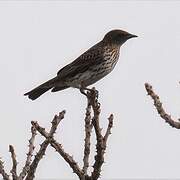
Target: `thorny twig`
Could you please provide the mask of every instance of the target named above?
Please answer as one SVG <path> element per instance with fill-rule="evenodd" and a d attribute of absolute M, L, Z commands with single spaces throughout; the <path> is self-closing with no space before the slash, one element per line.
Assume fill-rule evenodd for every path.
<path fill-rule="evenodd" d="M 19 176 L 19 180 L 23 180 L 26 175 L 28 172 L 30 168 L 30 165 L 32 160 L 31 160 L 33 155 L 34 147 L 35 149 L 34 143 L 36 134 L 36 130 L 32 125 L 31 130 L 31 135 L 32 133 L 31 137 L 29 141 L 29 149 L 27 154 L 27 158 L 24 166 L 22 170 L 22 171 Z"/>
<path fill-rule="evenodd" d="M 103 135 L 101 129 L 99 120 L 100 110 L 100 104 L 98 101 L 98 91 L 94 88 L 90 90 L 86 88 L 87 92 L 86 94 L 83 90 L 82 92 L 87 98 L 87 104 L 85 120 L 85 131 L 84 148 L 83 165 L 82 170 L 72 156 L 65 152 L 61 144 L 56 141 L 53 136 L 59 124 L 64 117 L 65 111 L 63 111 L 54 117 L 50 131 L 48 132 L 36 122 L 32 121 L 31 133 L 31 137 L 29 141 L 29 149 L 27 154 L 27 158 L 24 166 L 19 176 L 17 174 L 17 163 L 15 154 L 13 146 L 10 146 L 10 151 L 12 156 L 13 166 L 11 172 L 14 180 L 24 180 L 22 179 L 30 180 L 34 179 L 36 170 L 40 161 L 45 153 L 46 150 L 49 144 L 59 153 L 69 165 L 72 169 L 74 173 L 76 173 L 80 180 L 97 180 L 100 176 L 101 168 L 104 161 L 104 156 L 106 148 L 107 140 L 111 133 L 111 129 L 113 125 L 113 117 L 112 113 L 108 119 L 109 121 L 108 126 L 106 130 L 105 135 Z M 97 143 L 96 144 L 96 150 L 95 161 L 93 166 L 93 170 L 89 176 L 87 172 L 89 166 L 90 146 L 90 141 L 91 133 L 93 126 L 95 131 Z M 37 131 L 46 138 L 44 142 L 40 145 L 40 147 L 32 162 L 32 157 L 34 149 L 34 142 L 36 134 L 36 130 Z M 3 177 L 4 180 L 10 180 L 9 176 L 4 169 L 3 163 L 0 159 L 0 173 Z M 91 108 L 93 112 L 93 118 L 91 118 Z"/>
<path fill-rule="evenodd" d="M 47 136 L 46 140 L 40 145 L 40 149 L 39 150 L 32 161 L 31 159 L 33 155 L 34 147 L 35 149 L 34 144 L 36 133 L 36 127 L 35 127 L 32 122 L 31 133 L 31 137 L 29 141 L 29 149 L 27 154 L 27 158 L 24 166 L 19 176 L 17 174 L 17 162 L 15 153 L 14 148 L 11 144 L 9 147 L 9 151 L 11 152 L 12 164 L 13 164 L 11 172 L 13 180 L 24 180 L 22 179 L 30 180 L 34 179 L 36 170 L 39 163 L 45 153 L 46 150 L 51 140 L 52 137 L 53 139 L 53 134 L 54 134 L 60 121 L 64 118 L 65 111 L 61 111 L 63 112 L 59 113 L 59 116 L 55 116 L 52 122 L 52 125 L 49 133 L 46 134 Z M 9 175 L 5 172 L 3 164 L 3 163 L 0 159 L 0 173 L 3 177 L 4 180 L 10 180 Z"/>
<path fill-rule="evenodd" d="M 60 143 L 59 143 L 52 137 L 50 141 L 51 146 L 60 154 L 69 165 L 72 169 L 74 173 L 76 173 L 80 180 L 96 180 L 99 178 L 101 170 L 102 165 L 104 162 L 104 156 L 106 148 L 106 145 L 108 137 L 111 133 L 111 129 L 113 124 L 113 115 L 110 115 L 109 119 L 109 123 L 104 136 L 102 134 L 99 122 L 100 107 L 100 103 L 98 101 L 98 92 L 95 88 L 85 93 L 84 91 L 83 93 L 87 98 L 88 104 L 86 109 L 85 126 L 85 140 L 84 147 L 83 168 L 81 169 L 78 164 L 74 159 L 74 158 L 67 153 L 65 151 Z M 91 131 L 93 126 L 94 126 L 96 137 L 97 142 L 96 147 L 97 153 L 95 157 L 95 161 L 93 167 L 93 171 L 90 176 L 89 174 L 88 176 L 87 172 L 89 165 L 90 145 L 90 141 Z M 33 126 L 36 128 L 39 133 L 47 139 L 48 137 L 48 132 L 36 122 L 32 122 Z M 91 118 L 91 107 L 94 115 L 92 119 Z"/>
<path fill-rule="evenodd" d="M 94 116 L 92 120 L 92 124 L 93 124 L 96 136 L 97 143 L 96 144 L 96 149 L 97 153 L 95 156 L 95 161 L 93 167 L 93 172 L 91 173 L 91 177 L 93 180 L 97 180 L 100 176 L 101 168 L 104 162 L 104 156 L 106 148 L 107 140 L 110 133 L 111 135 L 111 130 L 113 123 L 113 116 L 112 114 L 109 118 L 109 122 L 108 127 L 104 136 L 102 134 L 102 128 L 100 127 L 99 116 L 101 111 L 100 107 L 100 103 L 98 101 L 98 91 L 93 88 L 89 96 L 87 96 L 87 97 L 91 103 L 92 108 L 94 113 Z"/>
<path fill-rule="evenodd" d="M 11 153 L 12 163 L 12 167 L 11 172 L 13 179 L 13 180 L 17 180 L 18 179 L 17 172 L 17 164 L 16 155 L 14 149 L 15 148 L 11 145 L 9 145 L 9 152 Z"/>
<path fill-rule="evenodd" d="M 4 180 L 10 180 L 9 176 L 6 172 L 4 168 L 4 164 L 3 166 L 4 162 L 0 159 L 0 173 L 2 176 Z"/>
<path fill-rule="evenodd" d="M 105 144 L 106 143 L 108 138 L 111 133 L 111 129 L 113 126 L 113 117 L 114 119 L 113 114 L 111 114 L 108 119 L 109 121 L 107 129 L 103 139 L 104 139 Z"/>
<path fill-rule="evenodd" d="M 145 83 L 145 87 L 148 94 L 149 95 L 150 95 L 154 102 L 154 105 L 158 113 L 165 121 L 167 123 L 171 126 L 175 128 L 180 129 L 180 122 L 173 120 L 169 114 L 167 114 L 163 107 L 159 97 L 154 91 L 151 85 L 147 83 Z"/>
<path fill-rule="evenodd" d="M 93 127 L 91 123 L 91 105 L 89 99 L 87 101 L 86 115 L 85 120 L 85 137 L 84 142 L 85 140 L 84 147 L 84 151 L 83 164 L 84 162 L 83 167 L 83 172 L 86 176 L 87 175 L 87 171 L 89 166 L 89 162 L 90 148 L 90 140 L 92 128 Z"/>
<path fill-rule="evenodd" d="M 45 154 L 46 149 L 49 144 L 49 140 L 47 138 L 40 146 L 40 148 L 36 155 L 35 156 L 34 160 L 33 161 L 30 166 L 30 169 L 27 175 L 26 180 L 32 180 L 34 179 L 36 170 L 38 165 L 40 161 L 43 157 Z"/>
<path fill-rule="evenodd" d="M 64 117 L 65 111 L 63 111 L 59 113 L 59 116 L 56 115 L 53 120 L 52 123 L 52 125 L 49 133 L 46 134 L 48 134 L 45 141 L 40 145 L 40 149 L 39 150 L 35 156 L 34 160 L 33 161 L 30 166 L 30 169 L 26 178 L 26 180 L 30 180 L 34 179 L 35 173 L 38 165 L 43 156 L 44 155 L 47 148 L 50 142 L 53 137 L 53 133 L 54 134 L 56 130 L 58 125 L 60 122 Z M 32 126 L 36 129 L 35 123 L 37 122 L 32 122 Z"/>
<path fill-rule="evenodd" d="M 60 154 L 73 170 L 73 172 L 75 172 L 80 178 L 82 175 L 82 174 L 81 170 L 78 165 L 76 161 L 74 160 L 72 156 L 71 157 L 68 153 L 67 154 L 64 150 L 61 144 L 60 144 L 52 137 L 50 141 L 51 146 Z M 36 128 L 39 133 L 47 139 L 48 138 L 48 134 L 45 129 L 40 126 L 37 122 L 32 122 L 33 126 Z"/>

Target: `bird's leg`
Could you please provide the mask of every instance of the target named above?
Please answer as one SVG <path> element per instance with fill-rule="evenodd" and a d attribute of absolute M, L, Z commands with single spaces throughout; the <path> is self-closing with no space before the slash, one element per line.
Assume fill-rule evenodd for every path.
<path fill-rule="evenodd" d="M 83 95 L 87 96 L 87 93 L 85 93 L 85 89 L 81 87 L 80 90 L 80 91 Z"/>
<path fill-rule="evenodd" d="M 98 97 L 98 91 L 93 87 L 92 89 L 85 87 L 81 87 L 80 90 L 81 93 L 87 96 L 88 96 L 88 92 L 86 93 L 85 94 L 85 90 L 89 91 L 89 93 L 94 93 L 97 99 Z"/>

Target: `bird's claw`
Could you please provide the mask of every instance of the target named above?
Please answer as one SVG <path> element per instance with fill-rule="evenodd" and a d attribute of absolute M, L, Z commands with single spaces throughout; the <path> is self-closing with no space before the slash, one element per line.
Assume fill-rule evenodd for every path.
<path fill-rule="evenodd" d="M 91 96 L 92 95 L 96 97 L 98 100 L 99 95 L 98 91 L 93 87 L 92 89 L 86 88 L 80 88 L 80 92 L 84 95 L 86 96 L 90 95 Z M 87 92 L 85 92 L 86 89 Z"/>
<path fill-rule="evenodd" d="M 99 94 L 97 90 L 96 90 L 94 90 L 95 96 L 98 100 Z"/>
<path fill-rule="evenodd" d="M 81 88 L 80 87 L 80 91 L 83 95 L 88 96 L 88 93 L 85 92 L 85 89 Z"/>

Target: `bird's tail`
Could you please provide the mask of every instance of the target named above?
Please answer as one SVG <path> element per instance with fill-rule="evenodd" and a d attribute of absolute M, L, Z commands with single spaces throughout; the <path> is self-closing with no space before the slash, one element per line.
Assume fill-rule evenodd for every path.
<path fill-rule="evenodd" d="M 35 100 L 36 99 L 46 92 L 47 91 L 54 87 L 57 83 L 57 81 L 59 81 L 58 77 L 54 77 L 56 78 L 51 79 L 48 81 L 44 83 L 30 91 L 24 94 L 24 95 L 29 97 L 31 100 Z M 60 88 L 63 89 L 68 88 L 63 86 Z"/>
<path fill-rule="evenodd" d="M 36 99 L 50 89 L 52 89 L 50 87 L 46 88 L 42 87 L 44 88 L 38 87 L 34 89 L 29 92 L 28 92 L 25 94 L 24 95 L 29 97 L 31 100 L 35 100 Z"/>

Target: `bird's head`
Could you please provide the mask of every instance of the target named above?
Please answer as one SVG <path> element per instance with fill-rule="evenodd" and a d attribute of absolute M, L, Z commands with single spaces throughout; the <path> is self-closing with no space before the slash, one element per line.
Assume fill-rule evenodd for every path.
<path fill-rule="evenodd" d="M 131 38 L 137 37 L 139 36 L 134 35 L 122 30 L 113 30 L 109 32 L 104 36 L 103 42 L 104 41 L 106 41 L 111 43 L 115 43 L 121 45 L 127 41 L 127 40 Z"/>

